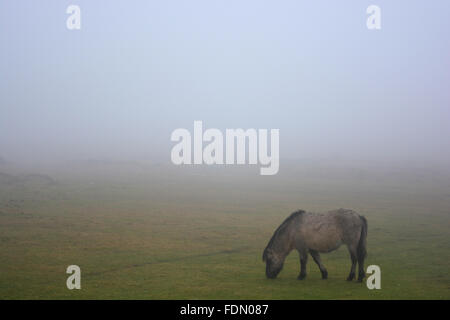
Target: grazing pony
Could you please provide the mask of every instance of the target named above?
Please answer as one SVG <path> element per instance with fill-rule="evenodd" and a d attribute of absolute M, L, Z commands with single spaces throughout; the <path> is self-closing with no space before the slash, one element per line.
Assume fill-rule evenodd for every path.
<path fill-rule="evenodd" d="M 272 279 L 276 277 L 282 269 L 285 259 L 290 252 L 295 249 L 299 252 L 301 269 L 298 278 L 300 281 L 306 277 L 306 266 L 309 252 L 320 269 L 322 275 L 322 279 L 327 279 L 328 273 L 321 261 L 319 253 L 327 253 L 336 250 L 343 244 L 347 245 L 350 254 L 351 262 L 351 268 L 347 280 L 352 281 L 355 276 L 356 263 L 359 265 L 358 280 L 360 283 L 365 276 L 364 261 L 366 254 L 367 220 L 362 216 L 351 210 L 343 209 L 337 209 L 324 214 L 315 214 L 301 210 L 294 212 L 277 228 L 269 242 L 263 253 L 263 262 L 266 262 L 266 276 Z"/>

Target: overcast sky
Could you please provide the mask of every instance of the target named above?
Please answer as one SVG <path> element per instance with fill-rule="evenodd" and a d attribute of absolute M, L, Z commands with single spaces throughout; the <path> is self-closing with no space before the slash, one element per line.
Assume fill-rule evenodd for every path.
<path fill-rule="evenodd" d="M 174 129 L 183 127 L 193 131 L 193 120 L 202 120 L 205 128 L 280 128 L 280 158 L 334 159 L 433 164 L 450 164 L 450 2 L 446 0 L 422 1 L 340 1 L 256 0 L 86 1 L 2 0 L 0 4 L 0 156 L 11 161 L 49 161 L 94 158 L 157 160 L 170 161 L 170 134 Z M 81 30 L 71 31 L 66 28 L 66 9 L 71 3 L 81 7 Z M 381 6 L 381 30 L 368 30 L 366 9 L 371 3 Z"/>

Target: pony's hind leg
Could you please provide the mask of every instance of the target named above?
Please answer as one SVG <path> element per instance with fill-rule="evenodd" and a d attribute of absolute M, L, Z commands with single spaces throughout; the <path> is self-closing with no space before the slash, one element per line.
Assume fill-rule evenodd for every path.
<path fill-rule="evenodd" d="M 361 249 L 362 248 L 358 248 L 357 256 L 358 262 L 358 282 L 362 282 L 365 276 L 364 263 L 366 253 L 365 248 Z"/>
<path fill-rule="evenodd" d="M 347 281 L 351 281 L 354 279 L 355 275 L 356 266 L 357 262 L 357 253 L 356 246 L 348 245 L 348 249 L 350 254 L 351 261 L 352 263 L 349 275 L 347 279 Z"/>
<path fill-rule="evenodd" d="M 320 255 L 318 251 L 310 249 L 309 251 L 315 262 L 318 266 L 320 270 L 322 275 L 322 279 L 327 279 L 328 273 L 321 261 Z"/>
<path fill-rule="evenodd" d="M 299 249 L 300 262 L 301 268 L 299 276 L 296 278 L 299 280 L 303 280 L 306 276 L 306 267 L 308 256 L 308 255 L 307 251 L 300 251 Z"/>

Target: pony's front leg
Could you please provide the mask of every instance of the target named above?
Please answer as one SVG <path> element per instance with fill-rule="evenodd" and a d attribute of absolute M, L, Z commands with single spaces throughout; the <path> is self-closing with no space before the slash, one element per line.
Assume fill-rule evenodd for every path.
<path fill-rule="evenodd" d="M 303 280 L 306 276 L 306 267 L 308 256 L 308 254 L 306 250 L 302 251 L 299 251 L 300 261 L 300 265 L 301 267 L 299 276 L 296 278 L 299 280 Z"/>
<path fill-rule="evenodd" d="M 321 261 L 320 255 L 318 251 L 310 249 L 309 251 L 314 260 L 318 266 L 322 275 L 322 279 L 327 279 L 328 275 L 328 273 Z"/>

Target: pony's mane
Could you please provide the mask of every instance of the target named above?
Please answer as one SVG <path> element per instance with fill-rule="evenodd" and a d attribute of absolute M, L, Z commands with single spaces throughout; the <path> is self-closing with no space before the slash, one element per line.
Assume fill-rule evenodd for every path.
<path fill-rule="evenodd" d="M 267 260 L 266 259 L 267 254 L 267 250 L 272 247 L 274 241 L 277 237 L 285 228 L 287 226 L 292 222 L 292 220 L 306 212 L 303 210 L 299 210 L 294 212 L 289 216 L 283 222 L 275 231 L 272 237 L 264 250 L 263 255 L 263 261 Z"/>

